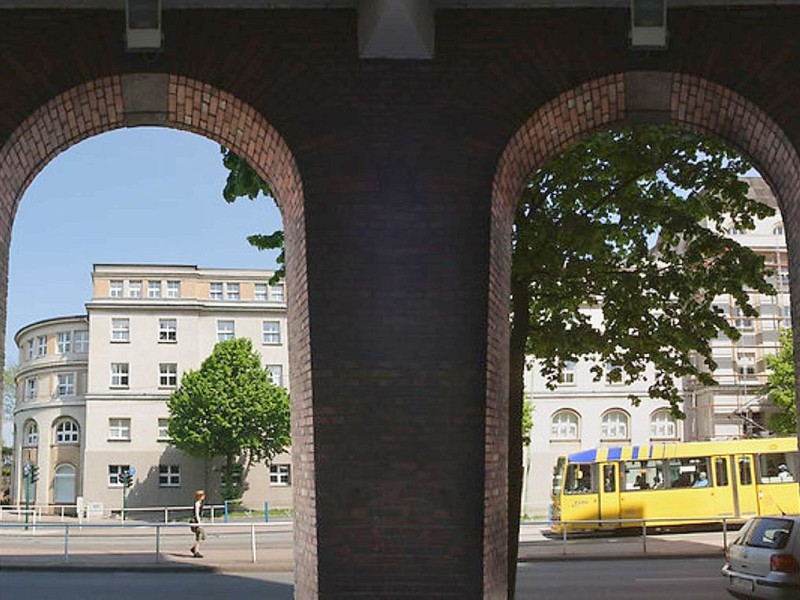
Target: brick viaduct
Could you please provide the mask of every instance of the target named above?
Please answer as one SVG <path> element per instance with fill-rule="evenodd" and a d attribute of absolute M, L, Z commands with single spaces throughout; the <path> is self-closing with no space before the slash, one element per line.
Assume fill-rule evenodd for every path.
<path fill-rule="evenodd" d="M 628 46 L 629 11 L 613 1 L 588 8 L 483 9 L 441 8 L 435 12 L 434 57 L 415 60 L 369 59 L 359 54 L 357 9 L 333 1 L 324 9 L 164 9 L 164 50 L 155 54 L 124 51 L 124 13 L 97 2 L 74 2 L 86 9 L 24 8 L 37 3 L 0 0 L 0 251 L 2 323 L 5 328 L 8 249 L 15 210 L 28 184 L 53 156 L 81 140 L 115 128 L 151 124 L 191 131 L 235 148 L 271 182 L 282 209 L 287 236 L 296 505 L 296 597 L 301 598 L 506 598 L 507 312 L 512 211 L 525 177 L 548 157 L 596 129 L 626 122 L 667 121 L 716 134 L 751 157 L 778 197 L 787 229 L 793 298 L 799 298 L 800 186 L 800 5 L 670 7 L 668 50 L 636 51 Z M 800 308 L 793 302 L 793 322 L 800 325 Z"/>

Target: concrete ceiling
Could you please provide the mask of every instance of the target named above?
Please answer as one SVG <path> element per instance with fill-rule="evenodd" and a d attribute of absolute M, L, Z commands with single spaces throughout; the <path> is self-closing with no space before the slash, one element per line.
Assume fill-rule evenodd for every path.
<path fill-rule="evenodd" d="M 433 57 L 435 33 L 434 15 L 437 10 L 452 9 L 515 9 L 608 7 L 626 9 L 630 6 L 630 0 L 161 0 L 163 11 L 201 9 L 356 9 L 358 13 L 359 49 L 362 58 L 414 59 L 428 59 Z M 124 10 L 126 0 L 0 0 L 0 9 L 67 9 Z M 671 7 L 753 5 L 781 5 L 800 4 L 800 0 L 667 0 Z M 139 4 L 144 0 L 128 0 L 133 4 Z"/>

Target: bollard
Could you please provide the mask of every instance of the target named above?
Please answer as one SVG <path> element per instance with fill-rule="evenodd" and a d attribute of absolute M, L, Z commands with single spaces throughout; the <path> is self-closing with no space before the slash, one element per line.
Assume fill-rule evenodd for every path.
<path fill-rule="evenodd" d="M 567 528 L 566 524 L 562 521 L 562 554 L 565 555 L 567 554 L 566 543 L 567 545 Z"/>
<path fill-rule="evenodd" d="M 64 562 L 68 562 L 69 560 L 68 550 L 69 542 L 69 524 L 65 524 L 65 529 L 64 552 Z"/>
<path fill-rule="evenodd" d="M 155 524 L 156 532 L 156 555 L 155 557 L 156 563 L 160 563 L 160 529 L 161 529 L 159 524 Z"/>
<path fill-rule="evenodd" d="M 165 524 L 168 523 L 168 518 L 169 510 L 167 506 L 165 506 L 164 509 L 164 522 Z"/>
<path fill-rule="evenodd" d="M 723 551 L 727 551 L 728 547 L 727 536 L 727 519 L 723 518 L 722 522 L 723 532 Z"/>
<path fill-rule="evenodd" d="M 265 522 L 269 522 L 269 505 L 268 501 L 265 501 L 264 506 L 265 504 Z"/>
<path fill-rule="evenodd" d="M 642 520 L 642 531 L 643 549 L 643 553 L 647 553 L 647 546 L 646 525 L 646 521 Z"/>
<path fill-rule="evenodd" d="M 255 524 L 251 522 L 251 540 L 252 562 L 256 564 L 256 545 L 255 528 Z"/>

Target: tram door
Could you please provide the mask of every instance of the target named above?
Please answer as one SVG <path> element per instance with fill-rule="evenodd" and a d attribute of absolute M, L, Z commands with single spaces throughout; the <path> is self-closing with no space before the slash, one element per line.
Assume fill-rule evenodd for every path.
<path fill-rule="evenodd" d="M 735 495 L 734 498 L 734 508 L 737 516 L 746 517 L 752 516 L 758 514 L 758 500 L 754 474 L 754 468 L 752 456 L 748 455 L 737 455 L 734 457 L 735 463 L 734 486 Z"/>
<path fill-rule="evenodd" d="M 620 517 L 619 484 L 618 465 L 614 462 L 609 464 L 601 464 L 602 474 L 600 492 L 600 519 L 602 519 L 601 528 L 606 529 L 615 529 L 620 525 L 617 521 Z"/>
<path fill-rule="evenodd" d="M 735 516 L 735 506 L 733 490 L 729 475 L 728 462 L 729 458 L 725 456 L 712 456 L 714 474 L 713 491 L 714 509 L 717 516 L 724 517 L 731 517 Z"/>

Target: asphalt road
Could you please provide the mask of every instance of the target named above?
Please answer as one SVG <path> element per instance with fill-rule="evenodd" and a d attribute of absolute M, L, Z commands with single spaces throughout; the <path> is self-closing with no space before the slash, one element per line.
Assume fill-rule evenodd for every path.
<path fill-rule="evenodd" d="M 629 600 L 675 600 L 681 598 L 689 600 L 727 600 L 731 598 L 724 589 L 724 580 L 720 574 L 722 562 L 719 558 L 669 559 L 650 559 L 633 560 L 598 560 L 538 561 L 519 564 L 517 600 L 587 600 Z"/>
<path fill-rule="evenodd" d="M 694 600 L 728 600 L 723 578 L 719 574 L 720 560 L 713 558 L 696 559 L 598 560 L 540 561 L 520 564 L 517 600 L 583 600 L 587 598 L 615 600 L 674 600 L 679 597 Z M 227 599 L 290 600 L 293 595 L 290 573 L 264 574 L 156 573 L 121 573 L 0 571 L 0 598 L 18 600 L 45 600 L 63 598 L 74 598 L 82 600 L 172 600 L 178 598 Z"/>

